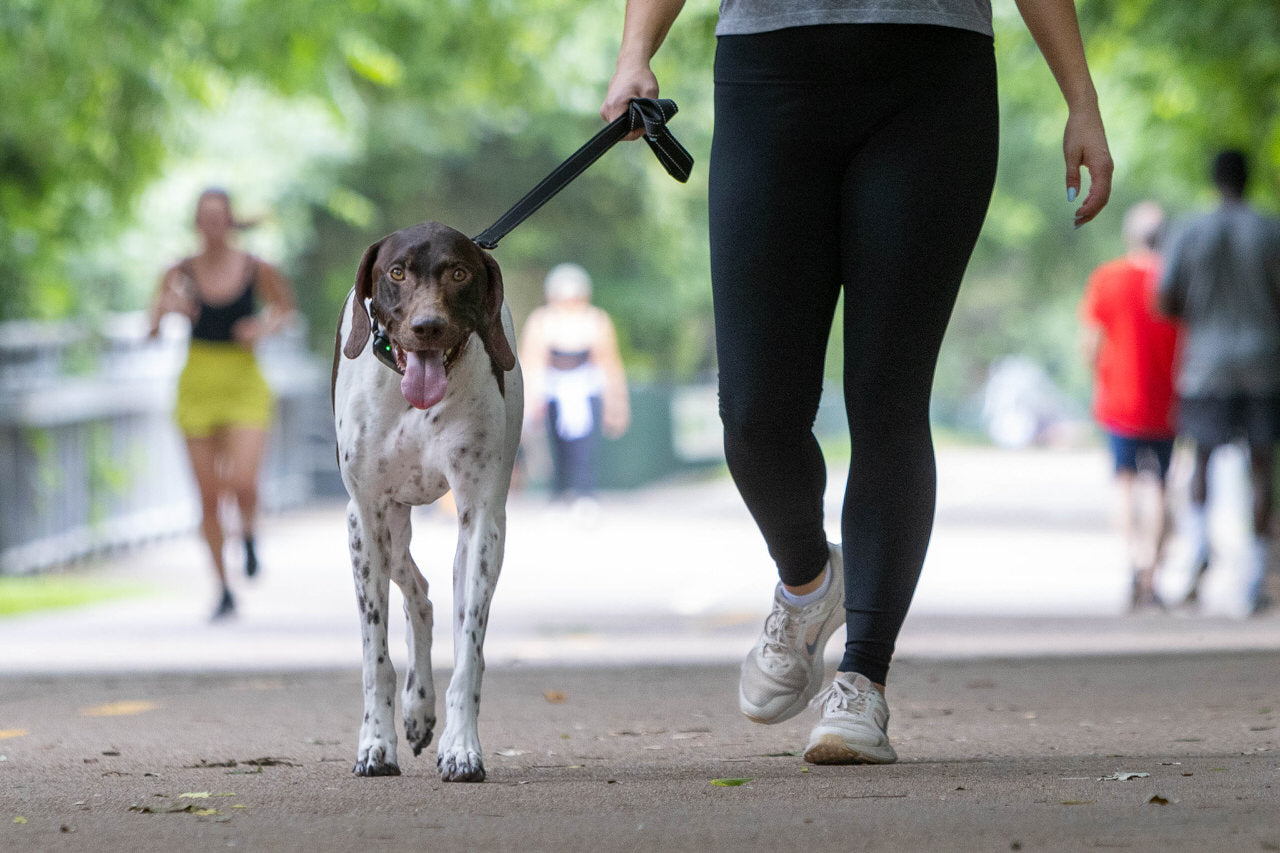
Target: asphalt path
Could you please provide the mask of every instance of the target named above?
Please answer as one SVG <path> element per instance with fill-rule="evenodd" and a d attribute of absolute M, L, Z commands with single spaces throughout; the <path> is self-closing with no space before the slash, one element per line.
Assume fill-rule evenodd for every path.
<path fill-rule="evenodd" d="M 511 498 L 507 559 L 491 614 L 481 728 L 489 779 L 482 785 L 443 785 L 430 754 L 401 756 L 402 777 L 361 780 L 350 773 L 360 715 L 359 637 L 339 503 L 266 518 L 260 534 L 264 573 L 252 582 L 237 576 L 238 618 L 210 625 L 213 593 L 196 537 L 166 540 L 74 568 L 80 576 L 143 584 L 152 594 L 61 612 L 0 620 L 0 850 L 314 850 L 425 849 L 526 850 L 859 849 L 882 850 L 1279 849 L 1280 617 L 1241 618 L 1239 594 L 1240 467 L 1220 463 L 1214 521 L 1220 547 L 1199 612 L 1126 614 L 1127 576 L 1110 519 L 1112 492 L 1102 454 L 947 449 L 939 454 L 939 517 L 925 570 L 890 679 L 891 733 L 902 761 L 890 767 L 809 767 L 800 758 L 814 712 L 776 726 L 754 726 L 735 711 L 736 665 L 760 628 L 773 584 L 758 536 L 724 478 L 696 478 L 605 497 L 591 516 L 554 510 L 532 493 Z M 438 613 L 449 613 L 448 567 L 454 532 L 448 513 L 424 509 L 415 519 L 415 557 L 432 583 Z M 437 687 L 448 678 L 449 630 L 436 630 Z M 1162 583 L 1173 598 L 1185 581 L 1175 560 Z M 402 626 L 392 619 L 393 659 L 403 673 Z M 827 515 L 838 516 L 839 477 L 833 472 Z"/>

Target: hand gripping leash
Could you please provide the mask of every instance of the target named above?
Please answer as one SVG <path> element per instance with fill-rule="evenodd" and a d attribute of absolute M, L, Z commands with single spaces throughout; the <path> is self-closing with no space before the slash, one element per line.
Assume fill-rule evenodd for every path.
<path fill-rule="evenodd" d="M 644 138 L 668 173 L 679 182 L 687 182 L 694 161 L 691 155 L 671 134 L 665 123 L 677 113 L 677 105 L 671 99 L 631 99 L 627 112 L 604 128 L 566 160 L 486 230 L 472 240 L 486 250 L 493 250 L 500 240 L 554 196 L 621 139 L 643 126 Z"/>

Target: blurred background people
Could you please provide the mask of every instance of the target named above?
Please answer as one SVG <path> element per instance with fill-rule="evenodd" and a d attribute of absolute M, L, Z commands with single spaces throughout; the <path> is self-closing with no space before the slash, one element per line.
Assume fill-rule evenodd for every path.
<path fill-rule="evenodd" d="M 1094 374 L 1094 416 L 1109 438 L 1119 492 L 1119 519 L 1132 578 L 1131 609 L 1161 605 L 1153 583 L 1163 556 L 1169 526 L 1166 483 L 1175 439 L 1173 371 L 1178 338 L 1178 325 L 1160 314 L 1155 303 L 1159 269 L 1156 248 L 1164 220 L 1163 210 L 1154 202 L 1144 201 L 1127 210 L 1122 226 L 1126 254 L 1099 266 L 1089 278 L 1081 305 L 1084 354 Z"/>
<path fill-rule="evenodd" d="M 1210 546 L 1206 513 L 1209 459 L 1217 447 L 1242 439 L 1248 448 L 1253 510 L 1251 545 L 1245 583 L 1245 603 L 1256 613 L 1269 605 L 1265 584 L 1273 506 L 1274 446 L 1280 435 L 1280 221 L 1257 212 L 1244 201 L 1248 174 L 1246 155 L 1236 150 L 1223 150 L 1213 159 L 1212 178 L 1221 200 L 1218 207 L 1183 224 L 1170 243 L 1159 285 L 1160 306 L 1169 316 L 1181 318 L 1186 331 L 1176 389 L 1180 395 L 1178 431 L 1195 443 L 1195 460 L 1186 525 L 1195 560 L 1194 580 L 1188 598 L 1194 600 L 1200 578 L 1209 565 Z"/>
<path fill-rule="evenodd" d="M 253 577 L 259 569 L 255 545 L 259 475 L 273 408 L 272 396 L 254 355 L 256 342 L 284 327 L 294 311 L 294 298 L 288 281 L 275 267 L 235 247 L 234 234 L 244 226 L 235 219 L 229 194 L 217 188 L 204 190 L 198 200 L 194 219 L 202 250 L 168 269 L 160 280 L 151 308 L 151 336 L 158 335 L 161 318 L 170 312 L 186 316 L 192 324 L 187 361 L 179 377 L 175 416 L 186 442 L 201 501 L 201 533 L 209 548 L 219 591 L 212 618 L 223 619 L 236 611 L 223 553 L 226 533 L 219 509 L 224 495 L 233 498 L 238 509 L 246 575 Z"/>
<path fill-rule="evenodd" d="M 553 500 L 570 502 L 582 508 L 593 507 L 601 436 L 620 438 L 630 425 L 630 408 L 627 385 L 613 324 L 606 312 L 591 303 L 592 281 L 583 266 L 564 262 L 550 270 L 544 282 L 545 305 L 535 309 L 526 322 L 520 341 L 520 357 L 526 385 L 527 425 L 545 428 L 551 449 Z"/>

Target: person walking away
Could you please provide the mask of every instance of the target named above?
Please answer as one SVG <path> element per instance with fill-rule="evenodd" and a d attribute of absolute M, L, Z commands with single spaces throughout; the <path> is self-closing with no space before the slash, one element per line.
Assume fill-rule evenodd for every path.
<path fill-rule="evenodd" d="M 630 408 L 627 384 L 614 326 L 607 313 L 591 303 L 592 285 L 587 271 L 578 264 L 563 263 L 550 270 L 544 282 L 545 304 L 532 312 L 524 327 L 520 345 L 528 405 L 527 421 L 532 425 L 545 425 L 551 449 L 553 471 L 552 498 L 588 512 L 594 505 L 599 453 L 602 437 L 620 438 L 630 426 Z"/>
<path fill-rule="evenodd" d="M 202 245 L 200 252 L 169 268 L 161 277 L 151 308 L 151 337 L 158 336 L 161 317 L 172 312 L 186 316 L 192 324 L 187 360 L 178 381 L 175 417 L 184 436 L 201 501 L 201 534 L 208 547 L 219 592 L 213 615 L 215 621 L 234 614 L 235 608 L 224 557 L 225 532 L 219 512 L 223 495 L 231 496 L 238 507 L 246 575 L 255 577 L 259 566 L 255 546 L 259 477 L 273 406 L 272 396 L 255 358 L 254 345 L 284 327 L 295 312 L 291 286 L 278 269 L 234 246 L 234 233 L 243 226 L 234 218 L 230 197 L 223 189 L 205 189 L 197 201 L 195 223 Z"/>
<path fill-rule="evenodd" d="M 738 707 L 751 720 L 772 724 L 794 717 L 814 698 L 822 713 L 803 755 L 813 763 L 893 762 L 884 687 L 897 637 L 916 587 L 932 528 L 937 483 L 928 406 L 939 347 L 992 193 L 998 150 L 998 110 L 991 10 L 988 0 L 722 0 L 716 32 L 714 129 L 709 174 L 710 260 L 725 453 L 732 478 L 763 536 L 780 578 L 762 634 L 742 665 Z M 1090 191 L 1074 215 L 1077 226 L 1092 220 L 1108 201 L 1113 166 L 1072 0 L 1018 0 L 1019 9 L 1066 97 L 1068 112 L 1064 141 L 1067 200 L 1076 200 L 1083 166 L 1090 172 Z M 822 389 L 826 343 L 841 290 L 844 297 L 843 393 L 853 453 L 844 492 L 840 544 L 827 543 L 822 516 L 827 466 L 812 429 Z M 632 97 L 657 97 L 659 87 L 649 63 L 680 12 L 684 0 L 627 0 L 619 58 L 600 113 L 607 121 L 624 113 Z M 836 676 L 824 691 L 823 648 L 842 621 L 846 639 Z"/>
<path fill-rule="evenodd" d="M 1194 553 L 1193 582 L 1186 598 L 1193 603 L 1211 558 L 1207 518 L 1209 461 L 1216 448 L 1240 439 L 1247 445 L 1252 496 L 1252 542 L 1247 560 L 1245 602 L 1251 612 L 1260 612 L 1270 604 L 1265 589 L 1273 508 L 1275 445 L 1280 436 L 1280 222 L 1253 209 L 1244 199 L 1249 176 L 1247 158 L 1240 150 L 1223 150 L 1213 160 L 1211 174 L 1221 202 L 1216 209 L 1185 222 L 1171 241 L 1159 287 L 1160 309 L 1184 323 L 1185 339 L 1177 381 L 1179 400 L 1178 430 L 1196 445 L 1185 531 Z"/>
<path fill-rule="evenodd" d="M 1109 440 L 1119 492 L 1120 523 L 1132 577 L 1130 610 L 1164 606 L 1156 592 L 1155 577 L 1163 558 L 1169 527 L 1166 483 L 1175 439 L 1173 374 L 1179 327 L 1159 313 L 1156 304 L 1156 286 L 1159 269 L 1156 246 L 1165 216 L 1158 204 L 1146 200 L 1130 208 L 1123 219 L 1122 234 L 1126 247 L 1125 255 L 1101 265 L 1090 275 L 1081 305 L 1085 355 L 1095 377 L 1094 415 Z"/>

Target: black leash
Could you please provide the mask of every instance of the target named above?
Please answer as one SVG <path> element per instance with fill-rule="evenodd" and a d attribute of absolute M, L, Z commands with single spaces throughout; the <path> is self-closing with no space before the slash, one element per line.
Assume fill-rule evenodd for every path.
<path fill-rule="evenodd" d="M 473 238 L 474 243 L 487 250 L 493 250 L 500 240 L 560 191 L 621 139 L 643 126 L 644 138 L 668 173 L 682 183 L 688 180 L 693 163 L 693 157 L 671 134 L 665 123 L 678 112 L 675 102 L 668 99 L 646 99 L 636 98 L 631 100 L 627 112 L 609 124 L 559 166 L 485 231 Z"/>

